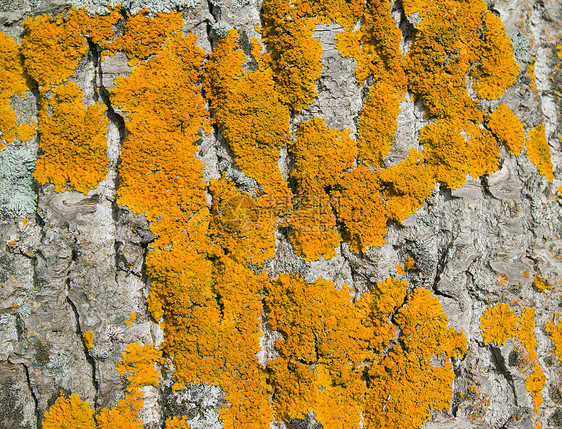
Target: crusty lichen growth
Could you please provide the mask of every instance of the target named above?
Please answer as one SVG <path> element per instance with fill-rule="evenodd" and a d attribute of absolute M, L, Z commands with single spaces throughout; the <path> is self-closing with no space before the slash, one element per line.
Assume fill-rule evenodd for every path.
<path fill-rule="evenodd" d="M 150 10 L 146 7 L 133 16 L 128 15 L 123 34 L 120 36 L 111 44 L 106 43 L 104 46 L 108 47 L 110 52 L 123 51 L 129 59 L 129 65 L 133 66 L 140 60 L 145 60 L 151 56 L 157 54 L 162 48 L 164 44 L 171 36 L 180 34 L 180 31 L 183 24 L 183 20 L 180 14 L 176 12 L 168 13 L 158 13 L 153 17 L 149 16 Z"/>
<path fill-rule="evenodd" d="M 545 331 L 548 333 L 554 346 L 554 353 L 559 359 L 562 365 L 562 323 L 560 322 L 556 323 L 552 321 L 547 322 Z"/>
<path fill-rule="evenodd" d="M 528 132 L 526 142 L 527 152 L 527 156 L 536 166 L 540 174 L 544 175 L 551 183 L 553 179 L 553 168 L 551 158 L 550 148 L 546 138 L 545 129 L 545 125 L 539 125 Z"/>
<path fill-rule="evenodd" d="M 513 310 L 510 309 L 509 304 L 505 303 L 500 303 L 485 310 L 480 320 L 480 328 L 482 331 L 482 336 L 485 343 L 494 343 L 498 345 L 504 345 L 506 341 L 514 336 L 515 334 L 519 319 Z"/>
<path fill-rule="evenodd" d="M 41 135 L 41 148 L 43 153 L 38 159 L 35 170 L 34 177 L 40 184 L 53 183 L 57 192 L 71 189 L 85 193 L 96 187 L 105 176 L 107 170 L 106 139 L 108 120 L 104 115 L 106 107 L 98 103 L 90 105 L 85 110 L 82 99 L 83 93 L 75 82 L 71 81 L 53 89 L 53 94 L 39 113 L 39 123 L 38 128 Z"/>
<path fill-rule="evenodd" d="M 45 429 L 97 429 L 94 418 L 94 410 L 90 408 L 88 402 L 81 401 L 78 394 L 71 394 L 67 399 L 61 394 L 45 414 L 42 427 Z"/>
<path fill-rule="evenodd" d="M 534 276 L 533 280 L 532 285 L 536 290 L 540 292 L 544 292 L 550 289 L 554 286 L 548 282 L 544 277 L 540 276 Z"/>
<path fill-rule="evenodd" d="M 523 125 L 519 119 L 507 105 L 504 103 L 497 107 L 495 111 L 488 116 L 487 121 L 487 126 L 506 148 L 509 153 L 513 155 L 519 155 L 524 146 L 525 136 Z"/>
<path fill-rule="evenodd" d="M 10 102 L 10 97 L 16 94 L 22 97 L 28 88 L 23 68 L 23 58 L 20 52 L 20 46 L 13 39 L 0 31 L 0 150 L 4 147 L 5 142 L 13 142 L 18 130 L 18 125 L 15 111 L 11 109 Z"/>
<path fill-rule="evenodd" d="M 205 92 L 215 115 L 215 121 L 220 127 L 234 154 L 234 162 L 237 167 L 264 187 L 266 193 L 277 193 L 282 181 L 277 162 L 282 145 L 286 144 L 289 134 L 289 109 L 279 100 L 279 94 L 276 90 L 271 70 L 243 72 L 242 65 L 245 59 L 245 54 L 237 44 L 238 34 L 236 30 L 231 30 L 226 38 L 219 40 L 205 67 Z"/>

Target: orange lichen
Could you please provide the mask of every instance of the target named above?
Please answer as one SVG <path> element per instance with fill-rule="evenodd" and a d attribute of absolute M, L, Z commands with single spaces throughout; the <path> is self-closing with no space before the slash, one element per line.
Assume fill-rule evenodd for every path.
<path fill-rule="evenodd" d="M 535 306 L 531 308 L 525 308 L 522 314 L 520 322 L 516 333 L 518 337 L 518 341 L 524 345 L 528 354 L 530 362 L 536 362 L 538 356 L 536 351 L 537 347 L 536 339 L 533 330 L 534 332 L 535 327 L 534 316 L 536 310 Z"/>
<path fill-rule="evenodd" d="M 528 64 L 527 68 L 527 72 L 531 81 L 531 87 L 532 87 L 536 90 L 537 90 L 536 83 L 535 69 L 536 59 L 537 58 L 533 57 L 531 63 Z"/>
<path fill-rule="evenodd" d="M 18 129 L 18 124 L 16 120 L 16 113 L 10 108 L 10 97 L 16 94 L 22 97 L 28 88 L 23 69 L 23 58 L 20 52 L 20 46 L 13 39 L 0 31 L 0 150 L 4 145 L 3 140 L 9 143 L 14 141 L 15 136 Z"/>
<path fill-rule="evenodd" d="M 523 125 L 519 119 L 507 105 L 503 103 L 491 114 L 488 117 L 487 122 L 487 126 L 506 148 L 509 153 L 513 155 L 519 155 L 524 146 L 525 137 L 525 133 L 523 129 Z"/>
<path fill-rule="evenodd" d="M 479 177 L 486 174 L 491 174 L 498 170 L 500 154 L 500 149 L 497 144 L 496 140 L 489 131 L 467 122 L 465 131 L 470 137 L 468 141 L 469 161 L 469 174 L 473 177 Z"/>
<path fill-rule="evenodd" d="M 226 38 L 219 40 L 205 67 L 205 91 L 215 115 L 215 120 L 233 151 L 235 165 L 249 176 L 257 180 L 269 194 L 281 183 L 281 175 L 277 162 L 281 146 L 287 142 L 289 130 L 289 110 L 281 103 L 270 70 L 242 72 L 242 66 L 245 56 L 237 44 L 238 34 L 235 30 L 231 30 Z"/>
<path fill-rule="evenodd" d="M 83 341 L 85 346 L 88 351 L 92 348 L 93 344 L 94 336 L 93 331 L 90 330 L 83 334 L 82 335 Z"/>
<path fill-rule="evenodd" d="M 544 277 L 540 276 L 534 276 L 532 284 L 533 287 L 540 292 L 543 292 L 552 288 L 553 287 Z"/>
<path fill-rule="evenodd" d="M 467 343 L 464 335 L 447 326 L 448 320 L 437 298 L 425 289 L 419 288 L 410 293 L 404 306 L 400 308 L 394 318 L 402 331 L 400 342 L 403 346 L 395 344 L 387 355 L 379 355 L 370 366 L 368 372 L 368 382 L 369 388 L 366 400 L 364 414 L 366 427 L 388 428 L 407 427 L 419 427 L 430 419 L 429 410 L 449 408 L 452 395 L 451 389 L 454 376 L 449 358 L 465 354 Z M 436 366 L 432 360 L 439 356 L 443 363 Z"/>
<path fill-rule="evenodd" d="M 408 255 L 405 259 L 404 262 L 405 267 L 407 270 L 411 270 L 415 269 L 415 259 Z"/>
<path fill-rule="evenodd" d="M 555 355 L 559 358 L 561 364 L 562 362 L 562 322 L 555 323 L 552 321 L 547 322 L 545 331 L 549 334 L 554 346 L 554 351 Z"/>
<path fill-rule="evenodd" d="M 183 416 L 177 416 L 173 417 L 170 417 L 166 419 L 164 429 L 189 429 L 189 425 L 187 417 Z"/>
<path fill-rule="evenodd" d="M 553 168 L 551 158 L 550 148 L 546 138 L 545 129 L 545 125 L 541 125 L 534 128 L 528 132 L 526 143 L 527 149 L 527 156 L 536 166 L 540 174 L 544 175 L 551 182 L 553 179 Z"/>
<path fill-rule="evenodd" d="M 273 72 L 275 87 L 280 99 L 293 110 L 298 111 L 309 105 L 317 94 L 315 82 L 321 75 L 322 44 L 312 36 L 314 30 L 318 22 L 317 18 L 307 18 L 307 14 L 289 0 L 264 0 L 262 7 L 262 27 L 256 28 L 262 34 L 262 40 L 269 49 L 270 60 L 268 65 Z"/>
<path fill-rule="evenodd" d="M 449 120 L 447 121 L 438 121 L 423 128 L 420 132 L 419 140 L 424 146 L 424 152 L 427 167 L 433 172 L 435 179 L 445 186 L 451 189 L 455 189 L 464 185 L 469 169 L 468 144 L 461 134 L 463 122 L 459 120 Z"/>
<path fill-rule="evenodd" d="M 122 355 L 122 360 L 117 363 L 117 369 L 122 376 L 126 376 L 129 383 L 127 390 L 134 393 L 138 388 L 149 385 L 154 386 L 158 386 L 160 374 L 155 367 L 155 363 L 161 358 L 161 351 L 154 348 L 154 345 L 146 345 L 142 346 L 137 343 L 133 344 L 129 344 Z"/>
<path fill-rule="evenodd" d="M 546 377 L 537 362 L 533 367 L 533 371 L 531 375 L 526 379 L 525 385 L 527 390 L 532 394 L 535 411 L 538 415 L 540 407 L 543 401 L 542 390 L 545 385 Z"/>
<path fill-rule="evenodd" d="M 128 319 L 124 322 L 131 327 L 136 319 L 136 313 L 131 311 L 129 319 Z"/>
<path fill-rule="evenodd" d="M 158 53 L 163 47 L 166 41 L 174 35 L 179 34 L 183 23 L 183 19 L 179 13 L 159 13 L 152 17 L 149 16 L 150 10 L 147 8 L 132 16 L 128 15 L 123 34 L 116 39 L 111 45 L 111 51 L 121 50 L 126 54 L 130 61 L 131 66 L 135 65 L 139 60 L 144 60 Z"/>
<path fill-rule="evenodd" d="M 476 93 L 480 98 L 497 99 L 503 95 L 508 87 L 512 85 L 515 81 L 519 72 L 519 68 L 514 60 L 512 43 L 508 36 L 504 25 L 500 17 L 488 11 L 483 18 L 483 40 L 481 43 L 479 61 L 470 72 L 470 76 L 474 79 L 473 86 Z"/>
<path fill-rule="evenodd" d="M 61 391 L 61 394 L 45 414 L 42 426 L 45 429 L 97 429 L 94 419 L 94 410 L 90 408 L 88 402 L 81 401 L 79 395 L 75 394 L 71 394 L 68 398 L 63 397 Z"/>
<path fill-rule="evenodd" d="M 104 114 L 106 107 L 97 103 L 89 106 L 84 110 L 82 101 L 83 93 L 75 82 L 71 81 L 63 85 L 53 89 L 53 95 L 49 100 L 49 110 L 46 105 L 40 112 L 38 129 L 41 134 L 41 148 L 43 152 L 36 164 L 34 177 L 40 184 L 53 183 L 57 192 L 72 189 L 86 194 L 90 189 L 95 188 L 104 177 L 107 171 L 106 138 L 108 121 Z M 48 110 L 52 111 L 51 115 Z"/>
<path fill-rule="evenodd" d="M 24 124 L 21 124 L 19 129 L 17 133 L 18 138 L 22 141 L 26 141 L 30 140 L 35 136 L 37 132 L 37 128 L 35 124 L 31 125 L 26 123 L 22 123 Z"/>
<path fill-rule="evenodd" d="M 120 169 L 120 186 L 118 192 L 118 202 L 128 206 L 136 212 L 144 212 L 149 220 L 153 221 L 160 216 L 159 226 L 153 225 L 165 246 L 175 239 L 181 239 L 181 226 L 179 220 L 187 218 L 207 205 L 203 191 L 205 186 L 201 173 L 203 166 L 194 156 L 198 148 L 193 144 L 199 139 L 198 131 L 202 128 L 209 133 L 208 113 L 197 84 L 205 51 L 195 46 L 195 35 L 176 37 L 168 41 L 158 55 L 142 63 L 125 78 L 116 78 L 116 86 L 111 93 L 113 103 L 121 107 L 125 116 L 128 135 L 123 146 Z M 167 229 L 174 224 L 179 228 Z M 180 236 L 171 236 L 172 231 Z"/>
<path fill-rule="evenodd" d="M 412 148 L 407 158 L 398 163 L 378 172 L 378 177 L 380 181 L 382 190 L 381 194 L 384 201 L 385 213 L 387 218 L 400 222 L 407 218 L 410 214 L 416 212 L 422 205 L 426 198 L 430 196 L 432 191 L 435 186 L 433 171 L 424 165 L 422 154 Z"/>
<path fill-rule="evenodd" d="M 363 251 L 368 246 L 381 246 L 384 242 L 384 235 L 386 231 L 386 218 L 384 214 L 384 207 L 382 198 L 380 194 L 380 186 L 375 174 L 367 166 L 362 165 L 354 170 L 345 173 L 339 183 L 339 187 L 332 194 L 333 203 L 337 214 L 338 220 L 342 225 L 342 237 L 350 246 L 353 251 Z"/>
<path fill-rule="evenodd" d="M 513 310 L 510 309 L 509 304 L 501 303 L 485 310 L 480 320 L 480 328 L 482 331 L 482 336 L 485 343 L 493 343 L 499 345 L 504 345 L 506 341 L 515 335 L 519 319 Z"/>

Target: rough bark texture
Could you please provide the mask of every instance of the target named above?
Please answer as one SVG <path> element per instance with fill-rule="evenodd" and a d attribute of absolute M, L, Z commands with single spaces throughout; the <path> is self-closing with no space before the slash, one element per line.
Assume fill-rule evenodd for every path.
<path fill-rule="evenodd" d="M 410 285 L 429 288 L 439 298 L 450 325 L 466 334 L 469 349 L 463 359 L 456 362 L 451 411 L 436 412 L 424 428 L 535 428 L 534 400 L 524 385 L 531 369 L 518 365 L 521 347 L 515 340 L 500 346 L 483 342 L 479 321 L 484 311 L 500 301 L 536 307 L 534 335 L 538 344 L 538 361 L 547 378 L 538 420 L 544 428 L 562 428 L 562 365 L 544 328 L 562 306 L 562 152 L 560 142 L 562 130 L 562 60 L 557 54 L 556 42 L 561 43 L 562 4 L 558 1 L 488 0 L 488 8 L 501 17 L 514 44 L 515 54 L 521 73 L 501 100 L 516 111 L 527 130 L 544 122 L 554 168 L 554 180 L 549 182 L 524 155 L 515 157 L 503 154 L 499 170 L 490 176 L 467 180 L 465 185 L 452 191 L 437 185 L 420 210 L 408 217 L 401 225 L 389 223 L 384 245 L 357 253 L 342 244 L 334 258 L 309 262 L 297 255 L 284 231 L 278 231 L 275 256 L 264 265 L 270 277 L 292 271 L 313 282 L 318 276 L 332 281 L 339 287 L 346 284 L 358 294 L 368 291 L 373 283 L 397 276 L 397 268 L 408 255 L 414 258 L 416 267 L 403 275 Z M 128 343 L 162 344 L 164 333 L 148 311 L 146 302 L 151 284 L 143 266 L 150 242 L 155 238 L 145 217 L 116 204 L 120 150 L 126 134 L 123 117 L 104 94 L 114 86 L 114 78 L 131 72 L 123 54 L 101 60 L 91 49 L 80 63 L 73 77 L 84 91 L 86 106 L 99 100 L 108 105 L 108 174 L 103 181 L 86 195 L 75 191 L 55 192 L 52 184 L 37 187 L 37 211 L 26 218 L 3 215 L 0 231 L 0 428 L 40 428 L 45 413 L 60 394 L 77 393 L 97 409 L 114 406 L 127 387 L 115 367 Z M 307 109 L 291 118 L 293 138 L 299 123 L 323 115 L 329 128 L 349 129 L 354 136 L 367 91 L 355 83 L 355 61 L 337 53 L 334 36 L 342 30 L 338 24 L 319 25 L 313 35 L 323 44 L 322 76 L 316 83 L 318 95 Z M 146 428 L 163 427 L 165 417 L 181 414 L 189 416 L 192 427 L 221 427 L 217 412 L 222 403 L 220 388 L 198 384 L 177 392 L 172 390 L 169 373 L 157 388 L 146 388 L 142 417 Z M 215 42 L 216 23 L 225 23 L 239 31 L 242 41 L 260 36 L 253 27 L 260 23 L 260 3 L 225 0 L 200 4 L 183 10 L 184 32 L 197 34 L 197 44 L 210 53 Z M 418 132 L 427 122 L 422 104 L 407 93 L 398 118 L 398 130 L 386 162 L 389 166 L 407 157 L 409 148 L 419 148 Z M 69 5 L 61 0 L 0 0 L 0 30 L 21 42 L 23 35 L 22 22 L 27 16 L 68 11 Z M 216 127 L 198 143 L 206 179 L 238 175 L 230 150 Z M 20 122 L 37 119 L 39 93 L 34 90 L 10 100 Z M 275 332 L 265 332 L 261 362 L 275 358 Z M 308 419 L 274 424 L 278 428 L 320 428 L 312 412 Z M 543 293 L 532 287 L 533 276 L 542 276 L 555 286 Z M 408 27 L 398 1 L 394 13 L 406 32 Z M 281 156 L 280 169 L 287 178 L 292 165 Z M 89 349 L 83 335 L 92 330 L 95 340 Z M 40 136 L 25 145 L 38 152 Z M 535 84 L 526 71 L 534 59 Z M 239 176 L 237 181 L 242 187 L 247 177 Z M 137 315 L 133 323 L 127 324 L 133 311 Z"/>

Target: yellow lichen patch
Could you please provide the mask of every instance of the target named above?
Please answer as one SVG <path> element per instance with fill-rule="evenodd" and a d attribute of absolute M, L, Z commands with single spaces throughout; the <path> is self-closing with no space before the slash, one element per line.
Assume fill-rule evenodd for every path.
<path fill-rule="evenodd" d="M 187 417 L 183 416 L 174 416 L 176 417 L 171 417 L 167 418 L 165 422 L 164 429 L 189 429 L 189 425 Z"/>
<path fill-rule="evenodd" d="M 546 326 L 545 330 L 549 335 L 554 345 L 554 352 L 555 354 L 559 359 L 562 364 L 562 322 L 554 323 L 553 321 L 549 321 Z"/>
<path fill-rule="evenodd" d="M 507 105 L 503 103 L 491 114 L 488 117 L 487 122 L 487 126 L 506 148 L 509 153 L 513 155 L 519 155 L 524 146 L 525 137 L 525 133 L 523 129 L 523 125 L 519 119 Z"/>
<path fill-rule="evenodd" d="M 56 21 L 50 15 L 42 15 L 28 18 L 23 24 L 25 35 L 22 41 L 22 52 L 25 58 L 24 63 L 26 72 L 42 87 L 61 84 L 69 78 L 73 73 L 80 60 L 88 51 L 86 39 L 81 33 L 78 23 L 73 21 L 66 21 L 60 13 Z"/>
<path fill-rule="evenodd" d="M 124 322 L 127 323 L 131 327 L 136 319 L 136 314 L 135 312 L 131 312 L 129 319 L 128 319 Z"/>
<path fill-rule="evenodd" d="M 104 114 L 106 107 L 96 103 L 84 109 L 82 99 L 84 92 L 72 81 L 53 89 L 53 96 L 48 100 L 49 104 L 39 112 L 39 122 L 38 129 L 41 134 L 41 148 L 43 152 L 36 164 L 34 177 L 40 184 L 53 183 L 57 192 L 71 189 L 84 193 L 96 187 L 105 176 L 107 170 L 106 139 L 108 121 Z"/>
<path fill-rule="evenodd" d="M 327 128 L 323 118 L 315 118 L 310 121 L 302 123 L 299 127 L 295 141 L 290 147 L 295 157 L 295 169 L 291 176 L 297 180 L 299 193 L 323 193 L 335 187 L 345 171 L 353 167 L 358 151 L 356 142 L 350 138 L 347 130 L 341 131 Z"/>
<path fill-rule="evenodd" d="M 408 255 L 405 259 L 404 262 L 405 267 L 407 270 L 411 270 L 415 269 L 415 261 L 412 257 Z"/>
<path fill-rule="evenodd" d="M 208 113 L 197 84 L 203 59 L 204 51 L 195 46 L 195 35 L 176 37 L 165 44 L 160 54 L 139 65 L 128 77 L 115 79 L 117 85 L 111 92 L 112 102 L 121 107 L 124 112 L 128 134 L 123 146 L 120 169 L 120 186 L 118 192 L 118 202 L 127 206 L 136 212 L 144 212 L 149 220 L 154 221 L 160 215 L 160 222 L 153 226 L 166 246 L 172 241 L 181 237 L 180 220 L 187 218 L 207 205 L 203 191 L 205 187 L 201 172 L 204 165 L 194 157 L 197 148 L 194 144 L 199 138 L 198 132 L 202 128 L 209 132 Z M 165 242 L 164 234 L 169 235 L 169 241 Z M 176 238 L 172 232 L 180 233 Z M 178 227 L 170 229 L 173 224 Z"/>
<path fill-rule="evenodd" d="M 289 130 L 289 110 L 280 102 L 270 70 L 242 72 L 242 66 L 245 56 L 236 42 L 239 33 L 232 29 L 227 37 L 218 41 L 217 45 L 205 67 L 205 91 L 215 115 L 215 119 L 234 154 L 234 162 L 237 167 L 264 187 L 265 193 L 272 193 L 282 180 L 277 162 L 281 146 L 287 142 Z"/>
<path fill-rule="evenodd" d="M 134 65 L 140 60 L 144 60 L 157 53 L 162 49 L 165 42 L 175 34 L 179 34 L 183 23 L 183 19 L 179 13 L 159 13 L 152 17 L 149 16 L 150 10 L 147 8 L 132 16 L 128 15 L 123 35 L 117 38 L 111 45 L 111 51 L 122 50 L 126 54 L 130 61 L 130 65 Z"/>
<path fill-rule="evenodd" d="M 119 20 L 121 18 L 120 7 L 118 6 L 111 9 L 111 12 L 105 15 L 97 15 L 91 16 L 83 9 L 71 9 L 68 14 L 67 21 L 68 21 L 79 27 L 81 34 L 90 39 L 93 43 L 105 45 L 110 40 L 114 37 L 114 31 L 113 27 Z"/>
<path fill-rule="evenodd" d="M 336 36 L 338 49 L 342 56 L 351 56 L 357 61 L 356 72 L 356 80 L 361 86 L 369 75 L 374 76 L 375 82 L 369 89 L 369 95 L 363 107 L 363 111 L 360 117 L 358 130 L 360 134 L 359 144 L 362 148 L 361 158 L 376 166 L 382 166 L 384 159 L 388 153 L 397 128 L 396 120 L 405 91 L 406 78 L 402 64 L 403 58 L 400 49 L 401 33 L 391 15 L 390 2 L 377 0 L 368 3 L 364 11 L 363 21 L 359 30 L 354 33 L 350 30 L 340 33 Z"/>
<path fill-rule="evenodd" d="M 339 246 L 341 241 L 341 237 L 337 229 L 336 220 L 330 200 L 329 195 L 322 193 L 298 196 L 293 199 L 296 208 L 290 215 L 287 221 L 287 225 L 291 227 L 289 234 L 291 241 L 297 252 L 307 260 L 317 260 L 321 257 L 328 259 L 336 255 L 335 248 Z"/>
<path fill-rule="evenodd" d="M 305 13 L 289 0 L 264 0 L 262 7 L 262 27 L 256 28 L 262 34 L 262 40 L 269 49 L 270 61 L 269 65 L 273 71 L 276 89 L 282 102 L 286 103 L 292 110 L 299 111 L 310 104 L 317 94 L 315 82 L 321 75 L 322 44 L 312 36 L 314 30 L 318 22 L 317 18 L 307 18 Z"/>
<path fill-rule="evenodd" d="M 449 358 L 461 355 L 466 351 L 466 339 L 464 335 L 447 326 L 448 321 L 437 298 L 431 295 L 430 291 L 420 288 L 409 294 L 406 304 L 398 310 L 395 319 L 402 332 L 400 339 L 403 347 L 395 344 L 387 355 L 378 355 L 368 369 L 368 392 L 364 410 L 365 426 L 389 429 L 396 428 L 419 427 L 430 418 L 429 412 L 433 409 L 448 409 L 452 395 L 452 383 L 455 376 Z M 433 359 L 440 358 L 440 365 L 433 364 Z"/>
<path fill-rule="evenodd" d="M 361 400 L 365 387 L 362 377 L 361 363 L 373 356 L 369 346 L 375 333 L 363 324 L 361 320 L 370 318 L 370 306 L 368 302 L 357 305 L 352 304 L 347 286 L 338 291 L 333 283 L 320 279 L 308 285 L 301 277 L 283 274 L 272 281 L 266 296 L 266 303 L 270 311 L 268 319 L 272 329 L 281 331 L 286 335 L 274 344 L 281 357 L 268 364 L 271 385 L 274 390 L 273 407 L 278 419 L 300 418 L 317 407 L 322 411 L 316 416 L 324 419 L 323 424 L 336 420 L 358 422 Z M 325 389 L 334 392 L 340 398 L 320 394 Z"/>
<path fill-rule="evenodd" d="M 424 153 L 427 167 L 433 172 L 435 179 L 445 186 L 451 189 L 456 189 L 464 185 L 469 169 L 469 158 L 468 145 L 461 133 L 464 123 L 458 120 L 453 120 L 449 121 L 438 121 L 423 128 L 420 132 L 419 140 L 424 146 Z"/>
<path fill-rule="evenodd" d="M 532 284 L 533 287 L 540 292 L 543 292 L 552 288 L 553 287 L 544 277 L 540 276 L 534 276 Z"/>
<path fill-rule="evenodd" d="M 536 339 L 533 332 L 535 328 L 534 315 L 536 310 L 535 306 L 531 308 L 525 308 L 522 314 L 520 322 L 517 331 L 518 341 L 524 345 L 528 354 L 530 362 L 536 362 L 537 358 L 537 344 Z"/>
<path fill-rule="evenodd" d="M 37 133 L 37 129 L 35 124 L 31 125 L 26 123 L 22 123 L 17 133 L 18 138 L 22 141 L 28 141 L 32 139 L 36 134 Z"/>
<path fill-rule="evenodd" d="M 45 429 L 96 429 L 96 425 L 94 419 L 94 410 L 91 409 L 88 402 L 81 401 L 79 395 L 75 394 L 71 394 L 68 398 L 64 398 L 61 394 L 45 414 L 42 426 Z"/>
<path fill-rule="evenodd" d="M 360 158 L 367 161 L 377 167 L 382 166 L 385 158 L 389 151 L 397 128 L 397 124 L 396 119 L 400 110 L 400 104 L 404 95 L 404 91 L 398 90 L 395 86 L 391 85 L 384 82 L 378 82 L 371 86 L 369 90 L 369 95 L 363 107 L 363 111 L 360 117 L 358 129 L 361 135 L 359 142 L 362 148 Z"/>
<path fill-rule="evenodd" d="M 230 255 L 233 259 L 261 264 L 268 258 L 274 257 L 275 233 L 280 213 L 290 200 L 289 195 L 277 194 L 270 197 L 266 194 L 255 198 L 238 190 L 232 181 L 223 179 L 211 183 L 211 190 L 214 195 L 214 203 L 212 211 L 212 220 L 209 231 L 215 243 L 222 248 L 224 253 Z"/>
<path fill-rule="evenodd" d="M 439 0 L 424 2 L 413 0 L 404 0 L 403 5 L 408 16 L 418 11 L 422 20 L 416 27 L 416 34 L 407 55 L 406 71 L 408 72 L 408 86 L 416 97 L 423 99 L 427 115 L 439 118 L 462 118 L 480 122 L 482 115 L 478 110 L 476 101 L 470 98 L 466 89 L 466 76 L 472 66 L 479 58 L 480 38 L 479 34 L 487 4 L 482 0 L 459 1 L 453 0 Z"/>
<path fill-rule="evenodd" d="M 536 59 L 537 58 L 533 57 L 531 63 L 528 64 L 527 68 L 527 72 L 531 81 L 531 87 L 532 87 L 536 90 L 537 90 L 536 83 L 535 69 Z"/>
<path fill-rule="evenodd" d="M 476 178 L 486 174 L 491 174 L 498 170 L 500 154 L 500 149 L 497 144 L 496 140 L 490 131 L 467 122 L 465 131 L 470 137 L 468 141 L 469 161 L 469 173 L 472 177 Z"/>
<path fill-rule="evenodd" d="M 132 393 L 136 392 L 141 387 L 150 385 L 157 386 L 159 382 L 160 372 L 155 368 L 155 364 L 160 358 L 162 354 L 160 350 L 155 349 L 153 345 L 146 345 L 142 346 L 137 343 L 133 344 L 129 344 L 122 355 L 122 360 L 117 363 L 117 369 L 121 375 L 126 377 L 129 382 L 127 390 Z"/>
<path fill-rule="evenodd" d="M 85 346 L 88 351 L 92 348 L 93 344 L 94 336 L 93 331 L 90 330 L 83 334 L 82 335 L 83 341 Z"/>
<path fill-rule="evenodd" d="M 513 310 L 509 309 L 509 304 L 505 303 L 500 303 L 485 310 L 480 320 L 480 328 L 482 331 L 482 336 L 485 343 L 493 343 L 497 345 L 504 345 L 506 341 L 515 335 L 519 319 Z"/>
<path fill-rule="evenodd" d="M 532 394 L 535 411 L 538 416 L 540 406 L 543 401 L 542 390 L 545 385 L 546 377 L 537 362 L 533 367 L 533 372 L 527 379 L 525 383 L 526 389 Z"/>
<path fill-rule="evenodd" d="M 27 89 L 27 84 L 23 69 L 23 58 L 20 52 L 20 47 L 13 39 L 0 31 L 0 150 L 4 145 L 1 141 L 11 142 L 14 140 L 18 126 L 15 111 L 11 110 L 9 99 L 15 94 L 23 96 Z"/>
<path fill-rule="evenodd" d="M 553 179 L 553 168 L 551 158 L 550 148 L 546 138 L 545 129 L 545 125 L 541 125 L 534 128 L 528 132 L 526 143 L 527 149 L 527 156 L 536 166 L 540 174 L 544 175 L 551 182 Z"/>
<path fill-rule="evenodd" d="M 353 251 L 363 251 L 368 246 L 381 246 L 384 242 L 384 235 L 386 231 L 386 219 L 384 211 L 383 201 L 380 194 L 380 185 L 375 174 L 367 166 L 362 165 L 357 168 L 344 174 L 338 185 L 338 189 L 332 193 L 331 197 L 337 214 L 338 220 L 342 225 L 342 237 L 350 246 Z"/>
<path fill-rule="evenodd" d="M 501 97 L 509 86 L 516 82 L 515 81 L 519 72 L 519 68 L 514 60 L 512 43 L 508 36 L 504 25 L 500 17 L 488 11 L 484 16 L 483 23 L 483 40 L 481 43 L 479 61 L 476 65 L 470 72 L 470 76 L 474 79 L 473 86 L 476 93 L 480 98 L 497 99 Z"/>
<path fill-rule="evenodd" d="M 143 404 L 144 392 L 140 391 L 140 390 L 132 394 L 128 394 L 124 399 L 118 400 L 117 405 L 112 408 L 103 408 L 96 417 L 97 429 L 143 429 L 143 420 L 138 418 L 138 414 Z"/>
<path fill-rule="evenodd" d="M 381 192 L 384 202 L 386 217 L 400 222 L 407 218 L 410 214 L 416 212 L 422 205 L 426 198 L 430 196 L 435 185 L 432 169 L 424 166 L 422 154 L 411 148 L 408 158 L 398 163 L 378 172 L 378 176 L 381 183 Z"/>

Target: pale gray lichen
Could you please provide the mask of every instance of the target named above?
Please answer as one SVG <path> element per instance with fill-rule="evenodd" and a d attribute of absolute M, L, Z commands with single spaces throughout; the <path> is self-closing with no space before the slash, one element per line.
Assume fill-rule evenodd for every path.
<path fill-rule="evenodd" d="M 24 148 L 20 148 L 11 143 L 5 146 L 0 152 L 0 212 L 5 215 L 22 217 L 33 213 L 36 209 L 36 184 L 32 176 L 36 160 L 36 156 L 31 150 Z"/>
<path fill-rule="evenodd" d="M 179 398 L 181 402 L 189 404 L 191 409 L 189 413 L 188 421 L 190 429 L 222 429 L 224 423 L 220 420 L 219 409 L 221 408 L 224 395 L 222 389 L 218 386 L 210 385 L 201 383 L 200 384 L 191 383 L 178 393 Z"/>
<path fill-rule="evenodd" d="M 78 8 L 85 7 L 86 11 L 91 14 L 98 14 L 102 15 L 110 13 L 110 9 L 120 4 L 122 10 L 134 15 L 144 8 L 148 8 L 152 14 L 159 13 L 164 13 L 174 11 L 178 11 L 187 8 L 192 8 L 199 4 L 199 0 L 68 0 L 69 4 Z"/>
<path fill-rule="evenodd" d="M 513 49 L 515 60 L 519 63 L 529 63 L 532 61 L 532 57 L 530 49 L 530 44 L 528 39 L 522 34 L 518 32 L 512 36 L 511 40 L 512 40 Z"/>
<path fill-rule="evenodd" d="M 227 37 L 229 31 L 233 29 L 231 25 L 224 21 L 219 21 L 212 26 L 212 31 L 213 35 L 217 38 L 218 38 L 222 39 Z"/>

